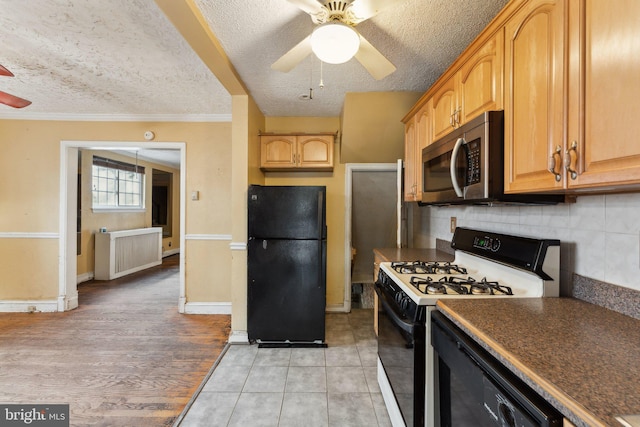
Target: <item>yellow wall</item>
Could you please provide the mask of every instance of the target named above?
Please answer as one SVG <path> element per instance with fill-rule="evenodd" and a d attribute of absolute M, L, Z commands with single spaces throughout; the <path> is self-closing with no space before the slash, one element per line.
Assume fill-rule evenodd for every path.
<path fill-rule="evenodd" d="M 342 132 L 340 147 L 341 163 L 383 163 L 394 162 L 398 159 L 404 158 L 404 125 L 401 121 L 423 93 L 417 92 L 410 92 L 399 91 L 395 92 L 378 92 L 346 93 L 341 120 Z"/>
<path fill-rule="evenodd" d="M 0 290 L 0 300 L 34 300 L 55 298 L 58 294 L 58 256 L 60 161 L 60 140 L 90 141 L 137 141 L 144 146 L 143 132 L 151 129 L 156 135 L 154 142 L 186 142 L 186 187 L 188 194 L 193 190 L 200 190 L 200 200 L 194 202 L 187 197 L 185 218 L 186 234 L 231 235 L 232 218 L 229 203 L 231 192 L 231 123 L 177 123 L 37 121 L 0 120 L 0 209 L 0 270 L 3 274 Z M 227 302 L 231 300 L 231 287 L 229 281 L 229 241 L 204 240 L 199 242 L 187 241 L 184 251 L 186 270 L 187 301 Z M 35 238 L 24 234 L 12 238 L 13 233 L 36 233 Z"/>
<path fill-rule="evenodd" d="M 326 202 L 327 218 L 327 303 L 328 309 L 335 309 L 342 308 L 344 302 L 345 276 L 344 268 L 345 262 L 344 244 L 345 226 L 344 212 L 345 208 L 345 166 L 340 162 L 338 150 L 336 146 L 333 172 L 267 172 L 265 181 L 265 185 L 322 185 L 327 187 L 327 198 Z M 321 132 L 335 132 L 339 130 L 340 122 L 338 117 L 331 118 L 321 117 L 267 117 L 265 123 L 267 132 L 304 132 L 308 133 Z"/>

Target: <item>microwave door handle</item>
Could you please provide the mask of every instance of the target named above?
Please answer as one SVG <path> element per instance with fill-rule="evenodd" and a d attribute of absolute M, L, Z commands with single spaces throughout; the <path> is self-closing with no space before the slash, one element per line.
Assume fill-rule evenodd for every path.
<path fill-rule="evenodd" d="M 458 138 L 453 149 L 451 157 L 450 168 L 451 181 L 455 192 L 458 197 L 464 197 L 463 192 L 459 185 L 457 181 L 456 172 L 456 168 L 457 158 L 460 148 L 465 142 L 463 138 Z"/>

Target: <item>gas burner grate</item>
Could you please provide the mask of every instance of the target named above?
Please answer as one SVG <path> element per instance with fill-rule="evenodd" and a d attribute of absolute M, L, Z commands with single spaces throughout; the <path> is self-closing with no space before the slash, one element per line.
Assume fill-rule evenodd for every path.
<path fill-rule="evenodd" d="M 467 271 L 464 267 L 453 264 L 449 262 L 432 262 L 414 261 L 412 262 L 392 262 L 391 267 L 397 272 L 403 274 L 467 274 Z"/>
<path fill-rule="evenodd" d="M 485 277 L 480 282 L 476 282 L 471 285 L 471 293 L 478 294 L 484 294 L 489 293 L 493 295 L 513 295 L 512 289 L 510 287 L 502 285 L 495 281 L 487 281 Z"/>
<path fill-rule="evenodd" d="M 465 295 L 513 295 L 511 288 L 507 286 L 501 285 L 495 281 L 489 281 L 485 278 L 477 282 L 473 277 L 445 276 L 436 281 L 429 277 L 422 277 L 412 276 L 408 282 L 422 294 L 438 295 L 450 294 Z"/>

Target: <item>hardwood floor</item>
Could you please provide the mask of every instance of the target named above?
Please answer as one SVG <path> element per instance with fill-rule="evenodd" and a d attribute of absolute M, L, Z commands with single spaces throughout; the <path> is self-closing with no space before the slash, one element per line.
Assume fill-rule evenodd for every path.
<path fill-rule="evenodd" d="M 186 315 L 178 313 L 179 284 L 177 259 L 177 255 L 165 259 L 164 265 L 108 282 L 94 281 L 79 285 L 79 309 L 63 313 L 0 313 L 0 403 L 70 403 L 70 425 L 75 426 L 170 426 L 180 414 L 224 348 L 230 329 L 230 315 Z"/>

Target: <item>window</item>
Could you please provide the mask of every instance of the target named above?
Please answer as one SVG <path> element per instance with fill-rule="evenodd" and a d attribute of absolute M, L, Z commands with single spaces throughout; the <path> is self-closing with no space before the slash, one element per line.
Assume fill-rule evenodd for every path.
<path fill-rule="evenodd" d="M 92 205 L 94 209 L 144 209 L 144 167 L 104 158 L 100 157 L 94 156 L 92 170 Z"/>

